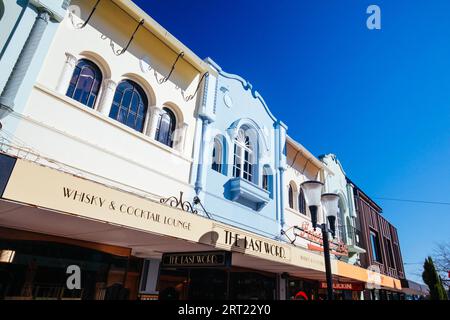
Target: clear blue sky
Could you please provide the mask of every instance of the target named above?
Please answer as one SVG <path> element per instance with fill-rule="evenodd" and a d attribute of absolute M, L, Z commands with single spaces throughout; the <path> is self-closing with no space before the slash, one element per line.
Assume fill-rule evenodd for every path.
<path fill-rule="evenodd" d="M 171 33 L 202 58 L 211 57 L 227 72 L 238 74 L 249 80 L 264 98 L 272 112 L 289 126 L 288 133 L 315 154 L 336 153 L 349 177 L 384 208 L 383 213 L 399 230 L 404 263 L 422 263 L 426 255 L 430 254 L 435 243 L 450 240 L 450 206 L 388 201 L 375 199 L 382 197 L 443 202 L 450 202 L 450 1 L 446 0 L 388 0 L 332 0 L 222 1 L 135 0 L 135 2 Z M 371 31 L 366 28 L 366 9 L 372 3 L 381 7 L 382 29 Z M 421 265 L 407 264 L 405 268 L 409 278 L 420 281 Z"/>

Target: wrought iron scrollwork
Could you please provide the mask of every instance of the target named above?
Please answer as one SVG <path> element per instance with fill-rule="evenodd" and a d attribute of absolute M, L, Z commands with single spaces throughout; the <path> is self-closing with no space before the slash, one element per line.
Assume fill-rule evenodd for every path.
<path fill-rule="evenodd" d="M 172 65 L 171 69 L 167 76 L 159 80 L 158 81 L 159 84 L 162 84 L 169 80 L 169 79 L 173 72 L 177 63 L 180 58 L 184 57 L 184 53 L 182 50 L 178 55 L 173 64 Z"/>
<path fill-rule="evenodd" d="M 194 93 L 186 97 L 185 98 L 183 93 L 182 92 L 184 100 L 187 102 L 193 99 L 197 93 L 203 80 L 209 76 L 209 72 L 205 72 L 200 79 L 198 84 Z"/>
<path fill-rule="evenodd" d="M 131 37 L 126 45 L 123 49 L 116 49 L 115 46 L 114 42 L 110 39 L 110 46 L 113 52 L 116 56 L 119 56 L 123 54 L 127 51 L 135 36 L 140 27 L 145 23 L 144 19 L 142 19 L 137 26 L 134 31 Z M 100 36 L 102 40 L 106 40 L 109 38 L 104 34 Z"/>
<path fill-rule="evenodd" d="M 84 28 L 88 23 L 92 17 L 98 6 L 101 0 L 97 0 L 97 1 L 92 10 L 87 18 L 84 23 L 75 24 L 73 19 L 73 15 L 70 11 L 69 13 L 69 17 L 74 28 L 78 30 L 80 30 Z"/>
<path fill-rule="evenodd" d="M 170 207 L 179 208 L 184 211 L 189 212 L 194 214 L 198 214 L 197 210 L 193 208 L 192 204 L 188 201 L 184 201 L 183 198 L 183 192 L 180 192 L 180 194 L 179 198 L 172 196 L 168 198 L 162 198 L 160 199 L 160 203 L 170 206 Z"/>

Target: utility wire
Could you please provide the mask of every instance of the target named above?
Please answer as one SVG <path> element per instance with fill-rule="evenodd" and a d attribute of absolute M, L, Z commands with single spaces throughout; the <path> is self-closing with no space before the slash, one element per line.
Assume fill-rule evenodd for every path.
<path fill-rule="evenodd" d="M 373 197 L 373 199 L 385 200 L 392 201 L 408 202 L 419 203 L 431 204 L 444 205 L 450 205 L 450 202 L 441 202 L 429 201 L 415 200 L 405 199 L 391 198 L 377 197 Z"/>

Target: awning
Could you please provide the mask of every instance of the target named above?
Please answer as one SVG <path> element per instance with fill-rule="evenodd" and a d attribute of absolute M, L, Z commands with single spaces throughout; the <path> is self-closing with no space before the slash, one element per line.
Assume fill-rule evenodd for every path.
<path fill-rule="evenodd" d="M 0 226 L 30 231 L 130 248 L 135 255 L 143 257 L 159 257 L 165 252 L 224 250 L 233 251 L 233 265 L 278 273 L 287 272 L 291 275 L 319 280 L 325 280 L 323 255 L 290 244 L 265 237 L 186 211 L 87 179 L 21 159 L 13 159 L 14 165 L 9 167 L 3 165 L 0 174 L 0 190 L 2 194 L 0 202 Z M 381 279 L 379 285 L 388 288 L 401 289 L 400 281 L 383 275 L 375 275 L 371 271 L 332 259 L 332 271 L 336 279 L 353 282 L 371 283 L 371 279 Z"/>

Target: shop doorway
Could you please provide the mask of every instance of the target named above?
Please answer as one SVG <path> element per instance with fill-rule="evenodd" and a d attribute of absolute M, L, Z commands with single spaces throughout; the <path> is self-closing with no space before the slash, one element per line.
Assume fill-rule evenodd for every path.
<path fill-rule="evenodd" d="M 128 299 L 136 297 L 140 266 L 140 260 L 129 257 L 122 257 L 79 246 L 46 241 L 10 240 L 0 239 L 0 299 L 17 300 L 62 300 L 66 299 L 83 300 Z M 67 278 L 73 274 L 67 272 L 68 266 L 78 266 L 80 271 L 80 289 L 67 287 Z"/>
<path fill-rule="evenodd" d="M 175 253 L 165 254 L 162 259 L 162 263 L 159 272 L 157 289 L 159 292 L 159 300 L 223 300 L 227 299 L 240 300 L 274 300 L 276 297 L 276 275 L 254 270 L 235 267 L 231 267 L 231 253 L 227 252 L 192 252 L 188 253 Z"/>

